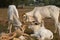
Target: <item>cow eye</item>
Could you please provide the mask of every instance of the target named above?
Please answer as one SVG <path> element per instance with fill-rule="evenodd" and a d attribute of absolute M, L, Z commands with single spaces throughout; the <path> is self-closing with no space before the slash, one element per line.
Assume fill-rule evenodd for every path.
<path fill-rule="evenodd" d="M 34 23 L 36 21 L 31 21 Z"/>

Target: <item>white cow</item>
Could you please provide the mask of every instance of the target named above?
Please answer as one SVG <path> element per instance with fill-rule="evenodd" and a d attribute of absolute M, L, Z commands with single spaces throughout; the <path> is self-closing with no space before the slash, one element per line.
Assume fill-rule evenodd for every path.
<path fill-rule="evenodd" d="M 52 17 L 50 18 L 54 19 L 55 23 L 55 29 L 56 27 L 55 32 L 56 34 L 58 23 L 59 25 L 59 21 L 58 20 L 60 8 L 57 7 L 52 5 L 48 5 L 48 6 L 36 7 L 31 11 L 26 13 L 25 16 L 27 16 L 27 21 L 31 22 L 36 21 L 40 23 L 41 23 L 41 19 L 44 19 L 46 17 Z"/>
<path fill-rule="evenodd" d="M 49 30 L 44 27 L 44 25 L 42 25 L 42 28 L 40 24 L 38 25 L 39 24 L 35 25 L 29 25 L 29 29 L 30 27 L 34 32 L 35 33 L 30 35 L 33 36 L 37 37 L 39 40 L 43 40 L 48 39 L 50 40 L 53 39 L 53 33 Z"/>
<path fill-rule="evenodd" d="M 12 24 L 11 26 L 12 23 L 14 27 L 15 26 L 16 28 L 16 26 L 19 27 L 23 24 L 19 21 L 19 18 L 18 11 L 15 5 L 9 5 L 8 10 L 8 20 L 10 33 L 11 33 Z"/>

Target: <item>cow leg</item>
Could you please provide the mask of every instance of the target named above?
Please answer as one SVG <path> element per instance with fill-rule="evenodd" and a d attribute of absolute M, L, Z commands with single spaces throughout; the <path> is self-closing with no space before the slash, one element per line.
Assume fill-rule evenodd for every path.
<path fill-rule="evenodd" d="M 59 22 L 58 21 L 58 17 L 56 17 L 55 20 L 55 29 L 54 33 L 58 32 L 57 31 Z"/>
<path fill-rule="evenodd" d="M 12 27 L 12 23 L 10 22 L 8 22 L 8 27 L 9 33 L 11 33 Z"/>

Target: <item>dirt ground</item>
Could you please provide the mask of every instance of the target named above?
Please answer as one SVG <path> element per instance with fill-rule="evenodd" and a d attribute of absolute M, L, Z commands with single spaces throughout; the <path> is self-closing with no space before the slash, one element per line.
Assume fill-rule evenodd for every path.
<path fill-rule="evenodd" d="M 8 17 L 7 17 L 8 15 L 7 15 L 7 12 L 8 11 L 7 8 L 0 8 L 0 25 L 2 25 L 2 26 L 0 26 L 0 30 L 3 30 L 4 31 L 3 29 L 5 28 L 8 28 L 6 26 L 7 24 Z M 45 21 L 45 25 L 47 29 L 51 30 L 53 33 L 55 29 L 55 26 L 54 26 L 54 20 L 50 18 L 50 19 L 46 18 L 44 20 Z M 23 15 L 27 12 L 31 11 L 32 9 L 18 9 L 19 15 L 20 17 L 20 21 L 23 22 L 24 20 L 23 20 Z M 57 33 L 54 33 L 54 39 L 53 40 L 60 40 L 59 36 L 58 36 L 58 30 Z M 3 28 L 3 27 L 5 27 Z M 59 17 L 60 18 L 60 17 Z M 59 19 L 60 20 L 60 19 Z M 2 32 L 2 31 L 1 31 Z"/>

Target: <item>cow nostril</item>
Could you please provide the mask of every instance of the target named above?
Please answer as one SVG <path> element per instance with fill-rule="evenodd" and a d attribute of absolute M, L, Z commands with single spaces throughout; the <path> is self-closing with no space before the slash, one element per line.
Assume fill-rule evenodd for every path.
<path fill-rule="evenodd" d="M 38 23 L 35 23 L 35 25 L 38 25 Z"/>

